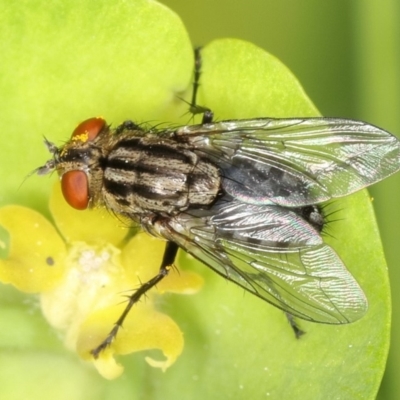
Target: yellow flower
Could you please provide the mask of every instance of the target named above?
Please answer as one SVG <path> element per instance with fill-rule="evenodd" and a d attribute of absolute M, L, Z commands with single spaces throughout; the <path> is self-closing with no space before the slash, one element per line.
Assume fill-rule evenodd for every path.
<path fill-rule="evenodd" d="M 168 292 L 191 294 L 199 290 L 203 282 L 201 277 L 194 273 L 173 268 L 165 279 L 132 309 L 113 343 L 95 359 L 90 352 L 103 341 L 126 306 L 125 298 L 141 284 L 157 274 L 164 248 L 164 242 L 140 232 L 130 238 L 126 238 L 130 231 L 126 223 L 110 215 L 106 210 L 78 211 L 68 206 L 62 196 L 59 184 L 56 184 L 50 200 L 50 209 L 55 222 L 55 227 L 40 214 L 28 208 L 12 205 L 0 209 L 0 225 L 9 233 L 9 243 L 0 242 L 0 248 L 8 252 L 7 258 L 0 260 L 0 282 L 12 284 L 21 291 L 39 294 L 41 310 L 48 322 L 60 333 L 67 348 L 78 353 L 82 359 L 92 362 L 102 376 L 108 379 L 117 378 L 123 371 L 123 367 L 115 361 L 115 356 L 150 349 L 161 349 L 166 360 L 155 360 L 146 356 L 146 361 L 152 366 L 165 370 L 172 365 L 183 350 L 183 335 L 176 323 L 168 316 L 156 310 L 155 305 L 156 296 Z"/>

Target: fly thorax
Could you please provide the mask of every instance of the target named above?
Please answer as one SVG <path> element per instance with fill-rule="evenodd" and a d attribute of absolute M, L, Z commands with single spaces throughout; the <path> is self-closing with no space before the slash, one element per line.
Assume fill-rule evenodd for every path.
<path fill-rule="evenodd" d="M 210 204 L 217 195 L 219 188 L 219 175 L 217 167 L 207 161 L 202 159 L 187 148 L 172 141 L 155 135 L 149 137 L 121 136 L 110 151 L 105 162 L 102 193 L 106 206 L 112 209 L 116 212 L 130 215 L 143 214 L 150 212 L 177 213 L 187 209 L 192 205 Z"/>
<path fill-rule="evenodd" d="M 221 187 L 221 178 L 219 169 L 214 164 L 207 160 L 203 159 L 199 159 L 192 171 L 189 178 L 188 192 L 189 194 L 189 202 L 191 206 L 203 205 L 207 205 L 211 203 L 216 199 Z"/>

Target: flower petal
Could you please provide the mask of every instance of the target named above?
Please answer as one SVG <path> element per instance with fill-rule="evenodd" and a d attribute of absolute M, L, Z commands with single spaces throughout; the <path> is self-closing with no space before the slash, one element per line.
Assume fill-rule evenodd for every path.
<path fill-rule="evenodd" d="M 166 292 L 170 292 L 175 293 L 189 295 L 197 293 L 202 287 L 204 283 L 204 278 L 195 272 L 189 270 L 185 270 L 179 269 L 176 267 L 171 269 L 169 273 L 167 278 L 163 280 L 157 285 L 157 289 L 158 293 L 162 294 Z"/>
<path fill-rule="evenodd" d="M 98 209 L 79 211 L 69 206 L 63 197 L 61 190 L 61 184 L 58 182 L 54 185 L 50 200 L 49 206 L 55 221 L 57 227 L 68 243 L 75 241 L 82 241 L 87 243 L 106 242 L 116 245 L 120 244 L 123 239 L 128 233 L 128 225 L 120 220 L 104 209 Z"/>
<path fill-rule="evenodd" d="M 166 241 L 151 236 L 144 232 L 140 232 L 130 239 L 130 240 L 123 249 L 121 253 L 121 262 L 129 276 L 130 274 L 135 282 L 139 276 L 140 281 L 144 282 L 154 277 L 158 272 L 163 256 Z"/>
<path fill-rule="evenodd" d="M 53 225 L 40 214 L 30 209 L 20 206 L 12 205 L 0 209 L 0 223 L 8 232 L 10 236 L 9 251 L 8 257 L 4 260 L 0 260 L 0 280 L 5 283 L 11 283 L 19 289 L 26 292 L 38 292 L 50 289 L 57 285 L 64 275 L 65 268 L 64 261 L 66 252 L 65 245 Z"/>
<path fill-rule="evenodd" d="M 158 272 L 163 256 L 166 242 L 157 238 L 151 236 L 144 233 L 139 233 L 134 236 L 123 249 L 121 256 L 121 263 L 125 266 L 127 275 L 133 274 L 132 279 L 140 278 L 140 281 L 144 282 L 154 277 Z M 179 269 L 175 267 L 170 270 L 167 277 L 157 284 L 157 291 L 161 294 L 169 292 L 184 294 L 192 294 L 197 292 L 202 286 L 204 282 L 203 278 L 199 275 L 191 271 Z"/>
<path fill-rule="evenodd" d="M 106 379 L 113 379 L 117 377 L 123 372 L 123 368 L 114 360 L 114 355 L 121 355 L 151 349 L 160 349 L 165 356 L 166 360 L 156 360 L 146 356 L 146 360 L 151 366 L 160 368 L 164 371 L 173 364 L 182 351 L 184 343 L 182 333 L 177 325 L 170 317 L 155 310 L 149 304 L 139 303 L 129 314 L 115 341 L 104 351 L 100 354 L 98 359 L 94 360 L 90 352 L 104 340 L 125 306 L 123 303 L 119 306 L 106 308 L 91 315 L 82 325 L 77 344 L 77 350 L 82 358 L 93 361 L 96 368 Z"/>

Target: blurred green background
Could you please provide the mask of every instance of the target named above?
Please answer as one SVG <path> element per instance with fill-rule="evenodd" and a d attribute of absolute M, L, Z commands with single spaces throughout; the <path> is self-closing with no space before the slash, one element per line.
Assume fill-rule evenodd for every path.
<path fill-rule="evenodd" d="M 291 69 L 303 85 L 306 91 L 323 115 L 345 117 L 367 121 L 400 136 L 400 2 L 396 0 L 310 0 L 299 2 L 288 0 L 273 1 L 267 0 L 249 0 L 245 1 L 225 0 L 162 0 L 161 2 L 179 14 L 187 29 L 195 46 L 204 45 L 216 38 L 233 37 L 250 41 L 278 57 Z M 400 210 L 398 206 L 400 195 L 400 174 L 376 185 L 371 190 L 388 264 L 392 284 L 393 314 L 392 343 L 387 369 L 379 395 L 380 400 L 398 399 L 400 391 L 400 291 L 400 272 L 399 263 L 400 255 L 399 234 Z"/>

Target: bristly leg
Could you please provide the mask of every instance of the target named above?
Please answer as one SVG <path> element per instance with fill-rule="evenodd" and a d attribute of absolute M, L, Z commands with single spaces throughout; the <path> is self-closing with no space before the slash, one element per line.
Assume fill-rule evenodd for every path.
<path fill-rule="evenodd" d="M 194 76 L 192 98 L 189 110 L 193 115 L 199 114 L 203 114 L 202 123 L 203 124 L 211 123 L 213 119 L 213 112 L 208 108 L 197 104 L 197 95 L 200 84 L 199 81 L 200 81 L 202 61 L 201 54 L 201 47 L 197 47 L 194 51 L 194 56 L 195 60 L 194 67 Z"/>
<path fill-rule="evenodd" d="M 158 274 L 148 281 L 143 284 L 129 297 L 127 305 L 120 317 L 115 323 L 114 327 L 100 345 L 91 350 L 91 354 L 97 359 L 100 353 L 110 345 L 116 337 L 119 330 L 122 326 L 124 321 L 134 304 L 138 302 L 144 294 L 161 281 L 166 276 L 167 276 L 174 262 L 179 247 L 174 243 L 168 241 L 165 248 L 162 262 Z"/>
<path fill-rule="evenodd" d="M 285 314 L 290 325 L 295 335 L 296 339 L 298 339 L 303 335 L 306 333 L 306 332 L 301 329 L 297 323 L 296 320 L 292 314 L 285 312 Z"/>

